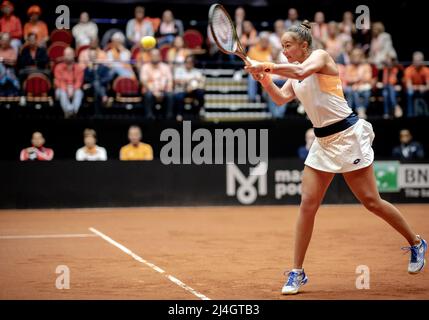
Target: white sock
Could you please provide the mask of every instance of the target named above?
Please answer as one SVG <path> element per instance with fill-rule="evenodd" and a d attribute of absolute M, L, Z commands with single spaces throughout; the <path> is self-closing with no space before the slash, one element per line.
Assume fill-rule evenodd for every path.
<path fill-rule="evenodd" d="M 298 273 L 301 273 L 305 270 L 303 269 L 293 269 L 290 271 Z"/>

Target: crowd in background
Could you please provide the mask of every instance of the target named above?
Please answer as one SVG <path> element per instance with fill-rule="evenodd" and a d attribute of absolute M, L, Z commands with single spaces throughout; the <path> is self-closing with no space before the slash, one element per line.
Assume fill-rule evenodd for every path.
<path fill-rule="evenodd" d="M 319 11 L 315 13 L 312 25 L 313 49 L 325 49 L 332 57 L 338 65 L 345 95 L 349 104 L 362 118 L 366 118 L 366 112 L 370 103 L 370 99 L 378 89 L 383 99 L 383 114 L 385 118 L 406 116 L 411 117 L 424 115 L 429 116 L 428 100 L 429 84 L 429 69 L 424 63 L 424 54 L 419 51 L 414 52 L 411 65 L 406 67 L 400 64 L 391 36 L 386 30 L 382 22 L 373 22 L 370 29 L 356 29 L 353 13 L 349 11 L 344 12 L 342 21 L 325 21 L 324 13 Z M 279 19 L 274 22 L 273 30 L 266 30 L 258 31 L 250 20 L 246 20 L 245 10 L 241 6 L 235 10 L 234 20 L 238 35 L 249 57 L 258 61 L 268 61 L 285 64 L 287 60 L 282 53 L 281 38 L 290 26 L 302 24 L 297 9 L 289 8 L 287 19 Z M 274 117 L 283 118 L 287 105 L 278 107 L 266 94 L 267 105 Z M 248 77 L 248 94 L 250 101 L 256 101 L 259 90 L 257 83 L 252 77 Z M 213 39 L 209 34 L 209 39 L 212 44 L 210 52 L 214 55 L 218 52 Z M 283 85 L 286 80 L 276 76 L 272 78 L 278 86 Z M 406 98 L 399 104 L 399 98 L 403 92 Z M 401 57 L 407 61 L 411 57 Z"/>
<path fill-rule="evenodd" d="M 79 111 L 86 97 L 93 97 L 97 112 L 101 112 L 103 106 L 109 106 L 113 80 L 120 78 L 137 80 L 143 98 L 146 117 L 150 119 L 157 117 L 182 120 L 186 98 L 191 98 L 196 115 L 204 105 L 205 78 L 201 70 L 195 67 L 197 57 L 204 51 L 187 48 L 183 40 L 184 22 L 174 17 L 172 10 L 165 10 L 160 18 L 148 18 L 144 7 L 139 6 L 134 9 L 134 17 L 127 22 L 125 30 L 111 29 L 101 35 L 96 24 L 85 11 L 80 14 L 79 21 L 71 30 L 74 45 L 66 48 L 60 61 L 52 61 L 47 54 L 51 27 L 44 22 L 41 8 L 34 4 L 27 9 L 28 22 L 14 15 L 14 5 L 9 1 L 3 1 L 1 5 L 2 16 L 0 20 L 0 96 L 22 95 L 23 85 L 28 77 L 37 72 L 43 74 L 52 81 L 56 99 L 59 103 L 66 118 L 75 116 Z M 412 55 L 412 64 L 406 67 L 399 63 L 391 35 L 386 31 L 382 22 L 373 22 L 370 29 L 356 29 L 353 12 L 345 12 L 341 21 L 325 21 L 324 13 L 319 11 L 314 14 L 312 30 L 315 48 L 324 48 L 338 64 L 345 95 L 349 105 L 364 119 L 372 97 L 379 91 L 383 101 L 383 114 L 385 118 L 400 117 L 429 116 L 428 98 L 429 86 L 429 68 L 425 66 L 423 53 L 418 51 Z M 246 19 L 246 11 L 240 7 L 235 10 L 234 19 L 238 35 L 250 58 L 260 61 L 287 62 L 283 54 L 280 40 L 284 32 L 291 26 L 301 23 L 298 10 L 289 8 L 287 17 L 275 21 L 272 29 L 257 30 L 251 21 Z M 276 106 L 269 96 L 262 93 L 262 97 L 266 102 L 274 118 L 283 118 L 288 105 Z M 248 77 L 248 102 L 255 102 L 259 97 L 260 89 L 252 77 Z M 208 57 L 214 59 L 221 56 L 208 29 L 206 45 Z M 140 46 L 141 38 L 148 35 L 157 37 L 157 48 L 148 50 Z M 272 77 L 276 84 L 280 86 L 286 82 L 284 78 Z M 163 112 L 160 116 L 155 110 L 158 105 Z M 164 45 L 170 46 L 165 52 L 160 50 Z M 231 56 L 229 61 L 234 62 L 237 58 Z M 411 57 L 400 57 L 406 60 Z"/>
<path fill-rule="evenodd" d="M 129 144 L 126 145 L 120 148 L 119 153 L 119 159 L 122 161 L 150 161 L 154 159 L 152 145 L 142 142 L 142 132 L 140 127 L 136 125 L 129 126 L 128 135 Z M 83 133 L 83 146 L 76 151 L 75 158 L 78 161 L 106 161 L 108 156 L 105 148 L 97 145 L 97 134 L 94 129 L 86 128 Z M 42 133 L 37 131 L 32 134 L 31 142 L 31 146 L 21 150 L 20 155 L 20 161 L 49 161 L 54 159 L 54 150 L 45 146 L 45 139 Z"/>
<path fill-rule="evenodd" d="M 60 59 L 56 62 L 49 58 L 49 36 L 47 24 L 41 20 L 42 14 L 41 8 L 36 5 L 30 6 L 27 11 L 28 19 L 23 28 L 20 19 L 13 14 L 14 6 L 10 1 L 4 1 L 1 5 L 2 15 L 0 22 L 0 96 L 14 96 L 22 94 L 22 86 L 31 74 L 41 73 L 52 80 L 55 90 L 55 97 L 59 102 L 66 118 L 75 116 L 79 111 L 86 96 L 96 98 L 95 104 L 102 107 L 109 103 L 109 89 L 116 78 L 126 78 L 134 80 L 140 85 L 140 92 L 144 99 L 146 118 L 153 119 L 155 106 L 159 104 L 164 112 L 158 116 L 168 119 L 175 117 L 181 121 L 186 98 L 192 98 L 195 115 L 204 104 L 204 91 L 205 79 L 201 71 L 195 68 L 194 53 L 200 51 L 186 48 L 183 39 L 183 23 L 174 17 L 172 11 L 166 9 L 159 20 L 146 17 L 144 7 L 139 6 L 134 9 L 134 17 L 127 22 L 125 32 L 119 29 L 110 29 L 100 38 L 97 24 L 90 20 L 88 12 L 81 12 L 79 21 L 71 30 L 74 46 L 66 47 Z M 156 36 L 158 48 L 149 50 L 142 47 L 140 41 L 145 36 Z M 170 45 L 164 57 L 159 49 L 166 44 Z M 102 108 L 96 108 L 97 113 Z"/>

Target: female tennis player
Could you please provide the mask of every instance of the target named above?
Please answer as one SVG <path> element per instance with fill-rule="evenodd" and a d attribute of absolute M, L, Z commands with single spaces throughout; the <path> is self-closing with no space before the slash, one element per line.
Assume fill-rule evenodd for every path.
<path fill-rule="evenodd" d="M 299 217 L 296 224 L 293 268 L 288 274 L 288 278 L 282 289 L 282 294 L 296 294 L 301 286 L 305 284 L 308 280 L 303 268 L 304 259 L 312 234 L 315 216 L 328 187 L 336 173 L 342 173 L 348 185 L 354 194 L 367 209 L 383 219 L 404 236 L 410 246 L 402 248 L 411 252 L 408 268 L 409 274 L 415 274 L 421 271 L 425 264 L 425 255 L 427 248 L 427 242 L 414 232 L 397 208 L 381 198 L 378 192 L 372 164 L 375 155 L 371 146 L 374 136 L 372 125 L 354 114 L 344 98 L 338 70 L 334 61 L 325 50 L 312 50 L 311 24 L 305 20 L 300 26 L 291 26 L 281 39 L 283 53 L 290 63 L 284 64 L 277 64 L 253 61 L 245 68 L 263 87 L 275 102 L 280 105 L 298 98 L 303 105 L 307 114 L 313 125 L 316 138 L 311 147 L 306 161 L 302 178 L 302 192 Z M 281 89 L 272 82 L 270 74 L 282 75 L 288 79 Z"/>

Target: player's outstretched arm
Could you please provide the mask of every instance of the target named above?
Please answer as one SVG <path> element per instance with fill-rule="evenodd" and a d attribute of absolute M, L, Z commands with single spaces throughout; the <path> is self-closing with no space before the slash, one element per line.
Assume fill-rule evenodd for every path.
<path fill-rule="evenodd" d="M 281 64 L 268 63 L 254 62 L 252 60 L 252 65 L 244 67 L 248 72 L 255 73 L 259 73 L 263 72 L 270 73 L 282 76 L 288 78 L 302 80 L 314 73 L 318 72 L 328 64 L 329 55 L 326 51 L 322 50 L 315 50 L 303 63 L 299 64 L 291 64 L 293 63 Z"/>
<path fill-rule="evenodd" d="M 293 90 L 291 81 L 288 79 L 281 89 L 271 80 L 270 74 L 264 74 L 264 78 L 261 80 L 259 80 L 264 89 L 270 96 L 273 101 L 278 105 L 282 105 L 295 99 L 295 95 Z"/>

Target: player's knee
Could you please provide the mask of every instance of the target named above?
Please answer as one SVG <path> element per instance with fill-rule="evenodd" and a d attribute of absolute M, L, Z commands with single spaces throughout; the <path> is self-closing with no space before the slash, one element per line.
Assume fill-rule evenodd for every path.
<path fill-rule="evenodd" d="M 380 197 L 378 197 L 370 195 L 363 198 L 361 202 L 368 210 L 375 213 L 379 212 L 382 206 L 382 201 Z"/>
<path fill-rule="evenodd" d="M 301 213 L 308 215 L 314 215 L 316 212 L 320 204 L 320 201 L 316 197 L 308 195 L 304 195 L 304 193 L 301 198 L 301 200 L 300 209 Z"/>

